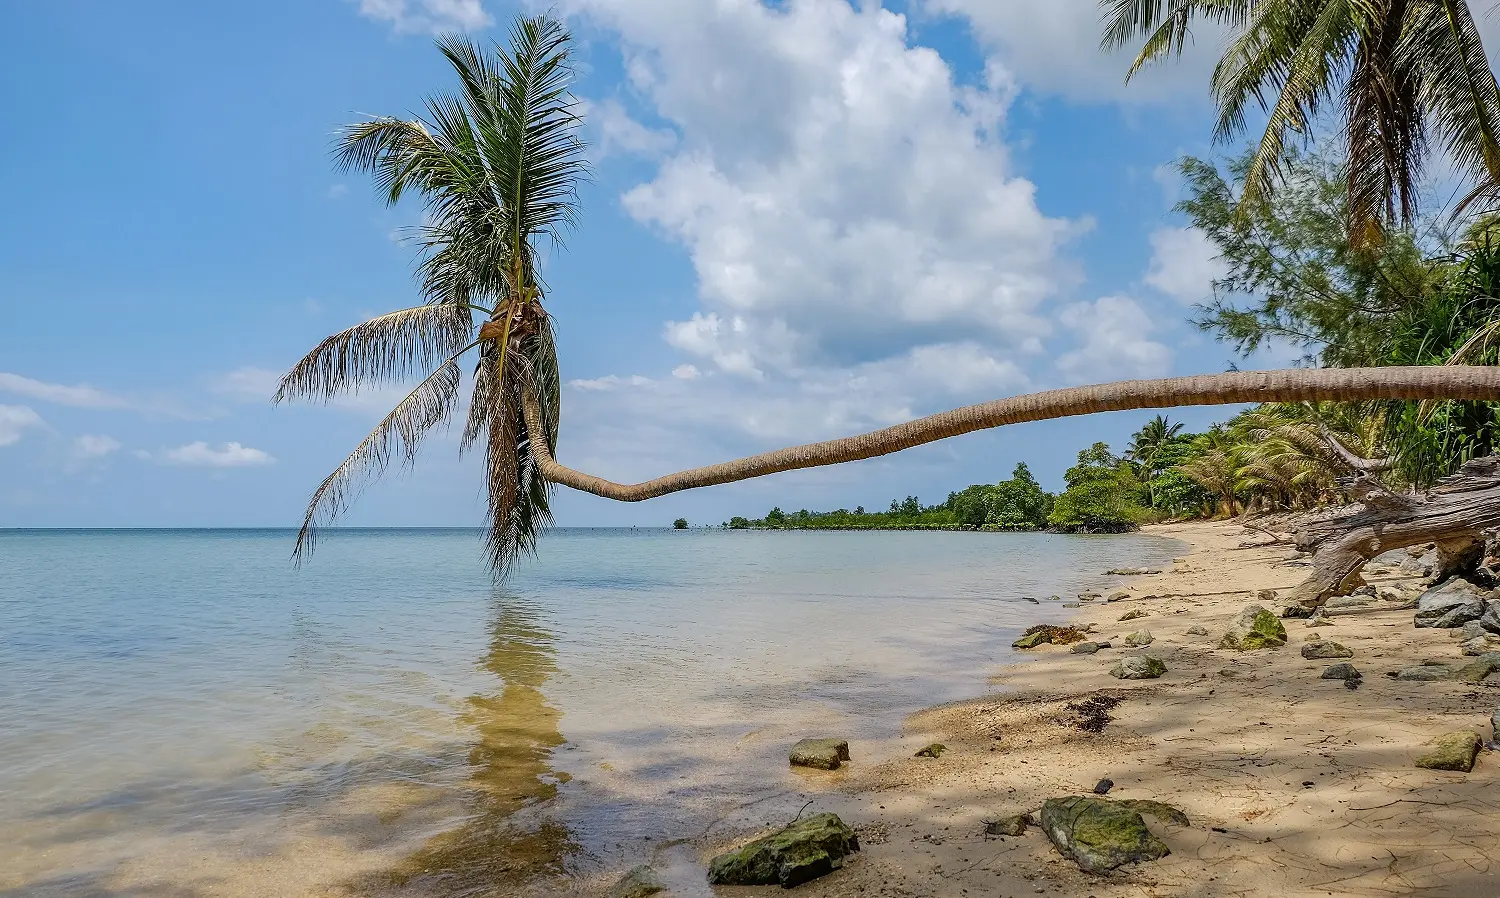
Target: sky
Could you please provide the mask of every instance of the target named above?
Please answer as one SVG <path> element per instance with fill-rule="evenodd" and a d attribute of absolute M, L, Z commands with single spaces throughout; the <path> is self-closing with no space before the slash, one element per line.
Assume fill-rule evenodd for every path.
<path fill-rule="evenodd" d="M 1124 85 L 1125 54 L 1100 54 L 1096 0 L 778 0 L 562 0 L 552 7 L 574 32 L 592 178 L 580 192 L 581 221 L 544 267 L 565 382 L 558 459 L 566 464 L 627 483 L 768 449 L 865 431 L 969 403 L 1067 385 L 1279 365 L 1286 359 L 1239 360 L 1186 320 L 1220 269 L 1207 242 L 1171 211 L 1181 189 L 1172 164 L 1185 154 L 1213 154 L 1207 75 L 1221 40 L 1201 30 L 1185 58 Z M 296 526 L 311 492 L 401 394 L 384 388 L 317 405 L 271 405 L 277 377 L 327 334 L 419 300 L 403 229 L 421 221 L 419 204 L 383 205 L 367 177 L 337 170 L 329 153 L 339 127 L 376 114 L 415 115 L 426 95 L 455 86 L 432 37 L 457 29 L 482 42 L 503 41 L 513 17 L 543 8 L 510 0 L 266 0 L 253 4 L 57 0 L 16 6 L 0 36 L 0 100 L 12 124 L 0 163 L 0 527 Z M 1080 449 L 1099 439 L 1119 449 L 1151 413 L 1116 413 L 973 434 L 878 459 L 622 505 L 562 489 L 554 509 L 561 526 L 663 526 L 681 515 L 698 525 L 781 508 L 880 507 L 913 493 L 929 504 L 971 483 L 999 481 L 1022 460 L 1053 490 Z M 433 436 L 413 471 L 395 470 L 364 493 L 344 522 L 372 527 L 481 525 L 480 467 L 457 452 L 457 429 Z M 1199 408 L 1171 414 L 1198 429 L 1227 412 Z"/>

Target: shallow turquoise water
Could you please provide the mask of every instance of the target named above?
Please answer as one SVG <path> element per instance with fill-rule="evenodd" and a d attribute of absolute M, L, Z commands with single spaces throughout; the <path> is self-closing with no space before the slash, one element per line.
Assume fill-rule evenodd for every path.
<path fill-rule="evenodd" d="M 1021 601 L 1098 586 L 1107 567 L 1162 563 L 1178 546 L 1151 536 L 1074 537 L 1038 534 L 561 530 L 544 539 L 541 555 L 497 588 L 481 566 L 477 532 L 460 530 L 333 531 L 306 568 L 290 566 L 290 531 L 0 531 L 0 895 L 152 895 L 511 894 L 539 876 L 589 877 L 639 862 L 668 840 L 694 837 L 727 812 L 772 794 L 815 787 L 785 768 L 786 745 L 805 735 L 836 733 L 877 746 L 895 737 L 904 714 L 930 704 L 980 694 L 1022 626 L 1064 614 L 1056 604 Z"/>

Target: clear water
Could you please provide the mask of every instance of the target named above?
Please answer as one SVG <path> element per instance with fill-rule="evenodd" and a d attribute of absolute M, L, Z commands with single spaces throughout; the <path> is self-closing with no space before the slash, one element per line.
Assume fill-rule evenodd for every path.
<path fill-rule="evenodd" d="M 605 877 L 760 801 L 821 786 L 786 767 L 786 746 L 805 735 L 841 734 L 877 754 L 897 736 L 903 715 L 923 706 L 982 693 L 1021 627 L 1065 613 L 1044 598 L 1097 586 L 1106 568 L 1164 562 L 1178 546 L 1158 537 L 940 533 L 787 533 L 560 529 L 543 540 L 541 555 L 497 588 L 481 565 L 477 533 L 451 530 L 334 531 L 308 567 L 290 566 L 286 531 L 0 531 L 0 896 L 316 896 L 368 894 L 500 895 Z"/>

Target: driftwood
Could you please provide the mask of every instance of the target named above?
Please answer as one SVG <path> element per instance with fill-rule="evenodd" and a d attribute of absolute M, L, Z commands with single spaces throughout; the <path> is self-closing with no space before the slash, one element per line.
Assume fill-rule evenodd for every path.
<path fill-rule="evenodd" d="M 1293 591 L 1291 600 L 1308 607 L 1320 607 L 1329 597 L 1346 594 L 1364 584 L 1359 572 L 1370 559 L 1394 549 L 1433 543 L 1437 546 L 1436 580 L 1476 570 L 1483 560 L 1487 532 L 1500 527 L 1500 456 L 1489 456 L 1468 462 L 1459 473 L 1444 479 L 1425 495 L 1392 493 L 1366 472 L 1340 483 L 1364 507 L 1348 516 L 1307 524 L 1293 535 L 1298 550 L 1313 553 L 1311 577 Z"/>

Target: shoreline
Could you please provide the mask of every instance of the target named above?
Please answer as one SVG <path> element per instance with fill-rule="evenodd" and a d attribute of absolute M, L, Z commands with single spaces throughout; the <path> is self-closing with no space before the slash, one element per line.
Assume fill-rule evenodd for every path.
<path fill-rule="evenodd" d="M 1308 628 L 1303 620 L 1285 620 L 1289 642 L 1279 649 L 1242 652 L 1217 648 L 1228 622 L 1265 588 L 1284 593 L 1303 579 L 1304 568 L 1280 564 L 1296 554 L 1290 547 L 1238 548 L 1247 535 L 1235 522 L 1156 525 L 1143 531 L 1187 544 L 1178 560 L 1162 574 L 1111 578 L 1129 599 L 1081 603 L 1064 619 L 1122 647 L 1125 634 L 1148 628 L 1155 638 L 1149 649 L 1107 649 L 1091 656 L 1048 645 L 1003 658 L 990 695 L 921 710 L 904 722 L 902 749 L 940 742 L 949 749 L 938 759 L 899 757 L 863 764 L 856 745 L 853 766 L 809 782 L 813 811 L 832 810 L 857 829 L 864 849 L 844 870 L 798 887 L 803 896 L 958 896 L 1045 894 L 1092 896 L 1344 896 L 1500 894 L 1500 809 L 1492 798 L 1500 784 L 1500 761 L 1483 750 L 1470 774 L 1415 768 L 1430 739 L 1465 728 L 1489 739 L 1489 716 L 1500 700 L 1496 685 L 1397 681 L 1385 674 L 1430 660 L 1455 665 L 1464 661 L 1449 630 L 1413 628 L 1410 609 L 1377 607 L 1331 617 L 1332 626 Z M 1092 876 L 1059 855 L 1039 828 L 1007 838 L 984 836 L 984 821 L 1037 809 L 1046 798 L 1085 794 L 1104 776 L 1116 781 L 1109 797 L 1162 800 L 1187 812 L 1186 828 L 1145 820 L 1172 852 L 1160 860 Z M 1299 651 L 1311 634 L 1349 646 L 1365 679 L 1358 691 L 1319 677 L 1332 660 L 1304 660 Z M 1120 657 L 1139 653 L 1163 659 L 1169 671 L 1158 680 L 1117 680 L 1107 672 Z M 1093 733 L 1075 703 L 1100 694 L 1120 699 Z M 1369 582 L 1411 588 L 1416 576 L 1393 572 Z M 743 833 L 700 853 L 701 859 L 745 841 Z M 1124 623 L 1117 619 L 1133 609 L 1148 615 Z M 726 889 L 721 894 L 758 894 L 762 889 Z M 1260 601 L 1277 613 L 1281 603 Z M 1039 609 L 1038 620 L 1058 618 Z"/>

